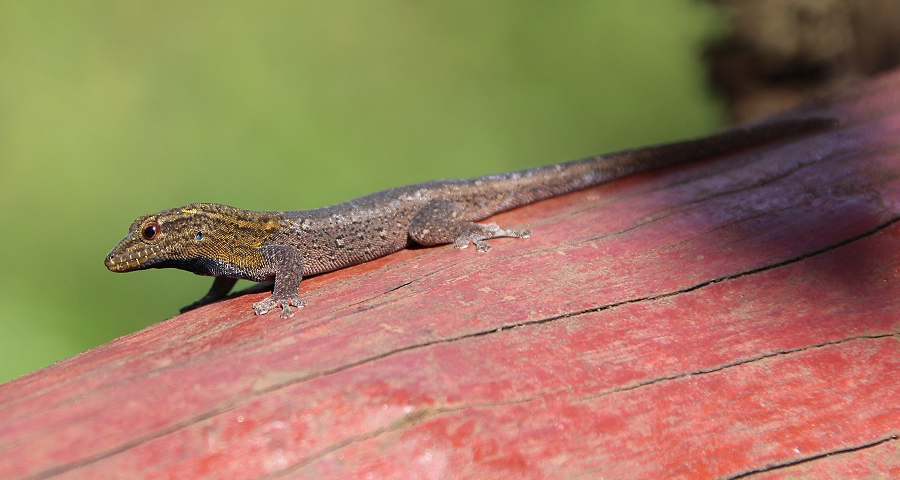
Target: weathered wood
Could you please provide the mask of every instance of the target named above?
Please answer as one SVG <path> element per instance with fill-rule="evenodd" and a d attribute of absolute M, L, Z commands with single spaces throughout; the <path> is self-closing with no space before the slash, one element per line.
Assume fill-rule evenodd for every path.
<path fill-rule="evenodd" d="M 248 295 L 179 316 L 0 386 L 0 477 L 204 477 L 249 478 L 282 475 L 323 478 L 447 477 L 529 478 L 586 476 L 599 478 L 840 477 L 873 473 L 894 476 L 900 471 L 897 436 L 900 432 L 900 252 L 900 73 L 890 74 L 793 113 L 837 116 L 845 124 L 839 129 L 634 177 L 509 212 L 492 219 L 502 225 L 532 227 L 535 236 L 527 240 L 496 239 L 489 254 L 446 247 L 409 250 L 367 264 L 307 280 L 303 287 L 310 304 L 287 322 L 274 315 L 254 317 L 249 306 L 262 295 Z"/>

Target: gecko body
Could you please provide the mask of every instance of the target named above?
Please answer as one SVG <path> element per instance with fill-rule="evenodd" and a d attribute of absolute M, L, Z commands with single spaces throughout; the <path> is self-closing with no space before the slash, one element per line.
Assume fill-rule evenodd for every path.
<path fill-rule="evenodd" d="M 553 165 L 469 179 L 440 180 L 392 188 L 334 205 L 310 210 L 288 211 L 250 211 L 219 204 L 196 203 L 136 218 L 125 237 L 106 257 L 105 265 L 114 273 L 153 268 L 176 268 L 215 278 L 209 293 L 181 311 L 186 311 L 225 298 L 238 279 L 274 282 L 273 295 L 253 305 L 256 314 L 262 314 L 281 306 L 283 319 L 293 315 L 293 307 L 303 307 L 307 302 L 297 297 L 302 277 L 331 271 L 379 258 L 402 249 L 412 243 L 428 246 L 452 243 L 458 249 L 473 243 L 479 252 L 491 249 L 485 240 L 500 237 L 527 238 L 532 233 L 526 229 L 510 229 L 475 223 L 500 212 L 637 173 L 727 152 L 790 135 L 831 127 L 837 122 L 826 118 L 800 118 L 735 129 L 702 138 L 597 156 Z"/>

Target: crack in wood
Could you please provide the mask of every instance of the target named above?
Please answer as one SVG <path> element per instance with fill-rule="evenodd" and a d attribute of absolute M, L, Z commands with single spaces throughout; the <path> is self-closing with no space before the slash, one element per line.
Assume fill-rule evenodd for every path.
<path fill-rule="evenodd" d="M 145 443 L 182 429 L 194 424 L 225 413 L 238 407 L 242 401 L 232 400 L 224 403 L 219 407 L 176 423 L 165 428 L 144 435 L 118 446 L 74 462 L 48 469 L 25 478 L 34 479 L 43 479 L 62 474 L 113 456 Z"/>
<path fill-rule="evenodd" d="M 347 307 L 352 307 L 363 304 L 384 296 L 413 284 L 413 280 L 409 280 L 401 283 L 400 284 L 388 289 L 362 300 L 348 304 Z"/>
<path fill-rule="evenodd" d="M 599 306 L 566 313 L 551 317 L 501 326 L 502 330 L 509 330 L 517 328 L 543 324 L 559 320 L 620 307 L 625 305 L 668 298 L 698 290 L 711 285 L 753 275 L 799 262 L 863 239 L 889 227 L 900 221 L 900 214 L 885 222 L 857 235 L 819 249 L 781 261 L 740 272 L 704 281 L 697 284 L 661 294 L 634 298 Z M 498 328 L 494 328 L 479 332 L 475 332 L 450 339 L 438 340 L 431 343 L 444 343 L 461 339 L 486 335 L 498 332 Z"/>
<path fill-rule="evenodd" d="M 384 434 L 412 427 L 427 420 L 444 415 L 476 408 L 497 408 L 536 401 L 548 396 L 553 396 L 577 390 L 572 388 L 567 388 L 543 392 L 537 395 L 500 402 L 489 402 L 460 405 L 450 408 L 434 408 L 425 410 L 416 417 L 408 416 L 395 422 L 390 426 L 377 429 L 362 435 L 355 436 L 326 448 L 295 465 L 274 475 L 264 478 L 273 478 L 297 471 L 326 455 L 342 449 L 352 444 L 377 438 Z M 660 377 L 625 387 L 612 389 L 596 394 L 573 398 L 573 402 L 582 402 L 629 391 L 663 382 L 714 373 L 775 357 L 793 354 L 810 350 L 861 340 L 885 338 L 895 336 L 892 334 L 854 336 L 834 341 L 774 352 L 718 366 L 714 368 L 698 370 L 677 375 Z M 730 479 L 742 478 L 746 476 L 776 468 L 781 468 L 832 455 L 860 450 L 896 439 L 898 436 L 892 435 L 881 440 L 860 446 L 830 452 L 810 457 L 797 461 L 741 474 Z"/>
<path fill-rule="evenodd" d="M 874 441 L 846 448 L 834 450 L 793 460 L 786 462 L 766 466 L 766 467 L 745 472 L 733 476 L 725 477 L 729 480 L 734 480 L 752 477 L 762 473 L 788 468 L 816 461 L 828 457 L 842 455 L 860 451 L 878 446 L 898 439 L 898 434 L 891 434 Z"/>
<path fill-rule="evenodd" d="M 426 409 L 422 409 L 411 413 L 393 422 L 389 426 L 382 427 L 360 435 L 356 435 L 328 447 L 322 449 L 300 462 L 284 469 L 269 474 L 259 478 L 268 479 L 282 477 L 302 469 L 317 460 L 327 455 L 340 450 L 350 445 L 376 438 L 384 434 L 404 429 L 422 422 L 436 415 L 441 410 Z"/>
<path fill-rule="evenodd" d="M 629 391 L 663 382 L 696 376 L 711 374 L 748 364 L 754 363 L 771 358 L 795 354 L 800 352 L 862 340 L 867 340 L 894 337 L 893 333 L 863 335 L 848 337 L 837 340 L 799 347 L 792 349 L 783 349 L 744 359 L 726 363 L 709 368 L 686 372 L 675 375 L 664 376 L 630 385 L 613 389 L 593 395 L 577 399 L 583 401 L 623 392 Z"/>
<path fill-rule="evenodd" d="M 345 307 L 353 307 L 382 297 L 393 292 L 401 289 L 406 286 L 421 282 L 423 280 L 442 272 L 453 268 L 468 262 L 471 259 L 461 259 L 463 260 L 454 261 L 441 267 L 429 271 L 418 276 L 414 279 L 406 281 L 397 286 L 371 296 L 369 298 L 350 304 Z M 343 314 L 337 314 L 333 317 L 332 321 L 340 318 L 344 318 L 350 315 L 358 313 L 358 310 Z M 409 298 L 413 296 L 421 294 L 421 292 L 417 292 L 406 296 L 402 298 Z"/>

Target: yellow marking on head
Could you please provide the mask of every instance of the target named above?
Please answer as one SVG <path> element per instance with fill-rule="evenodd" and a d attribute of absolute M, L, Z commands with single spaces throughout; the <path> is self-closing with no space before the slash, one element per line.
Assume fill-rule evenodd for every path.
<path fill-rule="evenodd" d="M 277 212 L 254 212 L 216 204 L 193 204 L 139 217 L 132 223 L 129 234 L 113 250 L 107 258 L 107 267 L 114 271 L 128 271 L 142 267 L 150 262 L 157 263 L 163 260 L 181 260 L 186 261 L 203 258 L 256 270 L 264 268 L 267 263 L 262 254 L 262 246 L 283 230 L 283 220 Z M 141 230 L 148 221 L 157 221 L 162 229 L 158 238 L 151 240 L 142 239 Z M 202 240 L 196 240 L 197 232 L 202 232 Z"/>

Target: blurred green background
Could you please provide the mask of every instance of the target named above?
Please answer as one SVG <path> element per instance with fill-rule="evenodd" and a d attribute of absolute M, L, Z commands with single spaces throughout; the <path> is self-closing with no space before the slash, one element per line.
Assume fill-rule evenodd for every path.
<path fill-rule="evenodd" d="M 381 1 L 213 2 L 136 1 L 132 2 L 0 2 L 0 381 L 7 380 L 170 317 L 205 293 L 212 280 L 173 269 L 113 275 L 102 262 L 136 216 L 197 201 L 224 203 L 249 209 L 304 209 L 331 204 L 392 186 L 439 178 L 468 177 L 557 162 L 613 150 L 707 133 L 723 125 L 723 107 L 709 94 L 699 55 L 703 41 L 723 32 L 724 19 L 707 3 L 694 0 L 529 2 L 513 0 L 433 2 Z"/>

